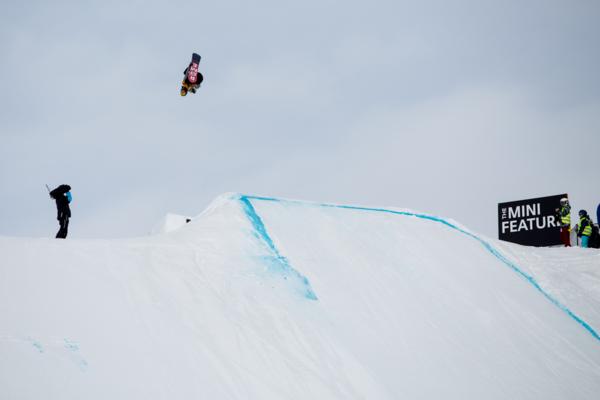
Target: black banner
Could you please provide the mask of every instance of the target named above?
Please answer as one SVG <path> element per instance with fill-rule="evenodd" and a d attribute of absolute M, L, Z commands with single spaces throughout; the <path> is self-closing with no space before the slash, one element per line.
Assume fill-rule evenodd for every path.
<path fill-rule="evenodd" d="M 535 246 L 546 246 L 559 245 L 562 243 L 560 239 L 560 222 L 556 215 L 556 209 L 560 207 L 560 198 L 568 198 L 567 194 L 558 195 L 524 200 L 498 204 L 498 219 L 499 239 L 524 245 Z"/>

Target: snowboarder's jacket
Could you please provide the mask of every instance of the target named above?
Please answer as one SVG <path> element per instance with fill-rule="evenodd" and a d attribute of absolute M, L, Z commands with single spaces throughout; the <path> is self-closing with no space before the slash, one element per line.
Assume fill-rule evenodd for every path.
<path fill-rule="evenodd" d="M 59 221 L 71 217 L 71 213 L 70 209 L 69 204 L 71 198 L 70 193 L 71 187 L 68 185 L 60 185 L 55 189 L 50 192 L 50 196 L 56 201 L 57 211 L 57 218 Z"/>
<path fill-rule="evenodd" d="M 194 86 L 197 88 L 199 87 L 203 80 L 203 76 L 199 71 L 197 74 L 197 79 L 195 83 L 193 84 L 189 81 L 187 75 L 188 75 L 188 71 L 191 65 L 191 63 L 184 71 L 184 75 L 185 77 L 183 81 L 184 86 L 185 86 L 189 89 Z"/>
<path fill-rule="evenodd" d="M 580 217 L 579 226 L 578 233 L 577 231 L 578 236 L 588 236 L 588 237 L 592 235 L 592 223 L 588 215 L 583 215 L 581 216 Z"/>
<path fill-rule="evenodd" d="M 559 214 L 561 225 L 570 227 L 571 223 L 571 219 L 570 212 L 571 208 L 569 204 L 566 204 L 560 208 Z"/>

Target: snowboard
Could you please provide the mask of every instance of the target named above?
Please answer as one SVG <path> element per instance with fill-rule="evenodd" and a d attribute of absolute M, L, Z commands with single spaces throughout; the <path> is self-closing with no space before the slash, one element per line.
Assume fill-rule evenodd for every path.
<path fill-rule="evenodd" d="M 188 81 L 193 84 L 196 83 L 197 79 L 199 64 L 201 57 L 197 53 L 193 53 L 192 55 L 192 59 L 191 64 L 188 69 L 187 78 Z"/>

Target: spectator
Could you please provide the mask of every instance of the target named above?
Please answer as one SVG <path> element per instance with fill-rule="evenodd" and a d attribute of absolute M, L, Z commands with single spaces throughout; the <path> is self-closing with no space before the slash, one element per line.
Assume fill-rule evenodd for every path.
<path fill-rule="evenodd" d="M 579 213 L 580 220 L 577 232 L 578 237 L 581 237 L 581 247 L 585 248 L 589 248 L 589 239 L 592 234 L 592 222 L 586 210 L 580 210 Z"/>
<path fill-rule="evenodd" d="M 50 192 L 50 197 L 55 199 L 57 208 L 57 219 L 58 219 L 60 228 L 56 235 L 56 238 L 66 238 L 68 231 L 69 219 L 71 215 L 69 204 L 72 198 L 70 193 L 71 187 L 63 184 L 59 186 Z"/>
<path fill-rule="evenodd" d="M 597 208 L 597 221 L 596 219 L 597 224 L 600 224 L 600 203 Z"/>
<path fill-rule="evenodd" d="M 571 218 L 570 213 L 571 207 L 567 198 L 561 198 L 560 203 L 561 207 L 556 209 L 557 217 L 560 223 L 560 234 L 561 242 L 567 247 L 571 247 L 570 240 L 571 222 Z"/>

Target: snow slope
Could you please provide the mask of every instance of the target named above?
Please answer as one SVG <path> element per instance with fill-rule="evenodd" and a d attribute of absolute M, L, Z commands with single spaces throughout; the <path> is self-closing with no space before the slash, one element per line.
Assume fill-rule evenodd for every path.
<path fill-rule="evenodd" d="M 151 231 L 151 234 L 155 234 L 168 233 L 178 229 L 185 225 L 191 218 L 189 217 L 171 213 L 168 213 L 155 225 Z"/>
<path fill-rule="evenodd" d="M 476 399 L 595 399 L 600 391 L 599 251 L 579 249 L 533 249 L 481 238 L 453 222 L 409 211 L 329 205 L 227 194 L 220 197 L 202 214 L 170 233 L 125 240 L 72 240 L 0 238 L 0 399 L 161 399 L 190 398 L 225 399 Z"/>

